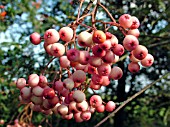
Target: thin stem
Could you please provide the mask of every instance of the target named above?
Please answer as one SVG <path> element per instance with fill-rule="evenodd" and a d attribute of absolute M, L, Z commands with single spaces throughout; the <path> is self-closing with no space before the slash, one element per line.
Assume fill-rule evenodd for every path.
<path fill-rule="evenodd" d="M 169 75 L 170 75 L 170 72 L 169 72 L 167 73 L 160 78 L 156 80 L 150 84 L 149 84 L 146 86 L 141 90 L 129 98 L 125 101 L 123 101 L 125 102 L 121 105 L 113 112 L 106 117 L 93 127 L 98 127 L 108 119 L 111 117 L 115 116 L 115 114 L 127 104 L 138 96 L 140 95 L 155 84 L 165 78 Z"/>
<path fill-rule="evenodd" d="M 102 7 L 109 16 L 114 23 L 116 23 L 116 21 L 108 10 L 108 9 L 99 2 L 97 4 Z"/>
<path fill-rule="evenodd" d="M 82 5 L 84 1 L 85 0 L 81 0 L 78 11 L 77 19 L 76 22 L 78 22 L 80 16 L 80 12 L 82 7 Z"/>
<path fill-rule="evenodd" d="M 45 67 L 45 68 L 41 73 L 43 76 L 44 74 L 47 69 L 49 65 L 56 57 L 53 57 L 48 63 Z"/>

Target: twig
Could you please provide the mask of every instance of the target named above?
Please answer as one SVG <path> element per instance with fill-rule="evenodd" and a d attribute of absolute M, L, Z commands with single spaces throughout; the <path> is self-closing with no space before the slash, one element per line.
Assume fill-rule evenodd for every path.
<path fill-rule="evenodd" d="M 45 67 L 45 68 L 41 73 L 43 76 L 45 72 L 48 67 L 48 65 L 57 57 L 53 57 L 48 63 Z"/>
<path fill-rule="evenodd" d="M 123 101 L 125 102 L 121 105 L 113 112 L 106 117 L 93 127 L 98 127 L 108 119 L 111 117 L 115 116 L 115 114 L 127 104 L 138 96 L 140 95 L 155 84 L 165 78 L 169 75 L 170 75 L 170 72 L 169 72 L 167 73 L 160 78 L 156 80 L 150 84 L 149 84 L 146 86 L 141 90 L 135 94 L 125 101 Z"/>
<path fill-rule="evenodd" d="M 102 7 L 109 16 L 114 23 L 116 23 L 116 21 L 111 14 L 106 8 L 107 7 L 103 6 L 99 1 L 97 4 Z"/>
<path fill-rule="evenodd" d="M 148 48 L 150 48 L 161 45 L 169 44 L 169 39 L 168 41 L 157 43 L 152 44 L 148 45 Z"/>

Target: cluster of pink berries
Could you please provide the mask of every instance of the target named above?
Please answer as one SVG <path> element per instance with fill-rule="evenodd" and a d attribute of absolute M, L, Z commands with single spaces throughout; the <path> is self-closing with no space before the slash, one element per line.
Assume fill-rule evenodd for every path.
<path fill-rule="evenodd" d="M 112 112 L 115 108 L 116 104 L 112 101 L 107 102 L 104 106 L 102 99 L 99 95 L 93 95 L 89 100 L 89 104 L 86 98 L 86 96 L 84 92 L 78 89 L 80 82 L 84 82 L 86 78 L 85 74 L 82 70 L 78 70 L 73 73 L 72 78 L 65 78 L 63 82 L 60 80 L 56 81 L 50 88 L 48 85 L 47 78 L 44 76 L 39 76 L 36 74 L 31 74 L 28 79 L 27 83 L 26 84 L 26 79 L 22 78 L 19 78 L 16 83 L 17 88 L 20 89 L 20 94 L 19 98 L 20 102 L 24 104 L 28 104 L 29 103 L 32 110 L 34 111 L 41 112 L 47 115 L 52 113 L 61 115 L 62 117 L 63 118 L 68 120 L 74 117 L 75 121 L 78 122 L 86 121 L 90 119 L 91 118 L 91 114 L 95 111 L 99 112 L 100 113 L 105 111 Z M 73 88 L 78 88 L 76 89 Z"/>
<path fill-rule="evenodd" d="M 29 124 L 23 122 L 21 123 L 20 124 L 18 119 L 15 119 L 13 124 L 9 124 L 5 127 L 35 127 L 35 126 L 31 124 L 27 125 Z M 43 127 L 40 125 L 36 126 L 39 127 Z M 1 125 L 1 124 L 0 123 L 0 125 Z"/>
<path fill-rule="evenodd" d="M 140 24 L 138 19 L 136 17 L 125 14 L 119 18 L 119 25 L 124 29 L 128 31 L 122 43 L 123 44 L 118 43 L 117 37 L 109 32 L 104 32 L 101 30 L 94 30 L 91 32 L 83 31 L 77 35 L 75 31 L 70 27 L 67 26 L 60 29 L 59 32 L 54 29 L 50 29 L 45 32 L 42 38 L 39 33 L 35 33 L 31 34 L 30 39 L 32 43 L 36 45 L 41 43 L 42 40 L 44 40 L 44 49 L 49 55 L 54 56 L 59 59 L 60 67 L 64 70 L 70 73 L 67 78 L 63 80 L 59 79 L 54 81 L 51 86 L 44 75 L 30 74 L 27 81 L 23 78 L 19 78 L 16 83 L 17 88 L 19 88 L 21 92 L 19 99 L 23 103 L 31 103 L 31 110 L 42 112 L 46 114 L 50 114 L 53 113 L 61 115 L 65 119 L 69 119 L 74 118 L 78 122 L 86 121 L 91 118 L 91 114 L 95 111 L 100 112 L 100 113 L 105 111 L 112 112 L 115 108 L 116 104 L 112 101 L 105 103 L 99 95 L 92 95 L 88 100 L 84 92 L 88 88 L 95 90 L 99 90 L 103 86 L 108 86 L 111 80 L 117 80 L 121 78 L 123 74 L 122 69 L 114 64 L 119 61 L 119 57 L 123 55 L 126 50 L 130 52 L 130 57 L 131 62 L 128 66 L 128 70 L 133 73 L 137 72 L 141 69 L 139 63 L 144 66 L 148 67 L 152 65 L 154 60 L 153 56 L 149 54 L 147 48 L 144 46 L 139 44 L 138 38 L 139 34 L 138 28 Z"/>

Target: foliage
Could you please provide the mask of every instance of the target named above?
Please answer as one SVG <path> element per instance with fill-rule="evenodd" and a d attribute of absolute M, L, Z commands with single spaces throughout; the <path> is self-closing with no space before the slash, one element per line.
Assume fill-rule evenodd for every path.
<path fill-rule="evenodd" d="M 18 106 L 18 99 L 17 99 L 19 92 L 15 87 L 15 80 L 20 77 L 25 77 L 34 72 L 39 73 L 48 62 L 51 57 L 47 55 L 43 49 L 43 45 L 36 46 L 36 48 L 30 43 L 29 38 L 30 34 L 35 31 L 43 34 L 48 28 L 54 28 L 58 30 L 60 27 L 65 26 L 76 19 L 78 4 L 70 4 L 69 1 L 57 0 L 56 1 L 50 0 L 47 3 L 45 0 L 41 1 L 19 0 L 3 0 L 0 4 L 6 7 L 4 9 L 0 9 L 0 13 L 6 10 L 7 14 L 4 18 L 0 18 L 0 61 L 1 59 L 0 68 L 0 119 L 4 119 L 6 123 L 13 122 L 21 112 L 25 106 Z M 113 100 L 117 102 L 122 102 L 140 90 L 150 82 L 155 80 L 165 73 L 170 71 L 170 44 L 169 42 L 170 38 L 169 34 L 170 30 L 170 14 L 169 1 L 153 0 L 143 1 L 145 0 L 134 0 L 133 2 L 129 0 L 108 0 L 102 2 L 112 14 L 116 21 L 120 15 L 124 13 L 129 13 L 138 17 L 141 23 L 139 40 L 141 44 L 145 45 L 154 56 L 155 62 L 153 66 L 149 68 L 143 68 L 138 74 L 131 74 L 125 69 L 129 61 L 125 59 L 117 64 L 123 68 L 124 68 L 124 75 L 122 79 L 117 82 L 114 82 L 100 93 L 104 100 Z M 169 104 L 170 96 L 170 76 L 166 79 L 164 79 L 159 82 L 153 87 L 148 90 L 130 103 L 113 117 L 103 124 L 103 126 L 111 126 L 114 124 L 115 127 L 148 127 L 152 126 L 159 127 L 163 127 L 170 126 L 170 108 Z M 109 114 L 107 113 L 103 114 L 95 113 L 89 122 L 79 123 L 75 123 L 74 120 L 68 121 L 63 120 L 57 116 L 52 115 L 52 117 L 41 114 L 34 113 L 32 121 L 35 125 L 43 124 L 48 126 L 49 123 L 55 126 L 92 126 L 98 123 L 103 118 Z M 98 14 L 102 16 L 96 17 L 100 20 L 109 20 L 109 18 L 105 18 L 102 8 Z M 118 36 L 119 40 L 123 40 L 123 35 L 118 33 L 113 27 L 111 32 Z M 49 71 L 57 68 L 57 63 L 53 62 L 50 67 Z M 84 23 L 88 24 L 89 20 L 85 19 Z M 87 2 L 85 2 L 82 7 L 86 7 Z M 101 28 L 102 30 L 102 26 L 97 26 Z M 84 29 L 80 27 L 79 30 Z M 51 73 L 49 77 L 53 76 Z"/>

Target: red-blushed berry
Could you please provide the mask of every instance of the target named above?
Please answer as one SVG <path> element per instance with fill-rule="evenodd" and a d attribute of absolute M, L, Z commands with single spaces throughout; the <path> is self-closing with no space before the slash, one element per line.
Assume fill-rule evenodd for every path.
<path fill-rule="evenodd" d="M 72 76 L 73 77 L 73 81 L 77 83 L 83 83 L 86 79 L 86 73 L 85 72 L 81 70 L 78 70 L 74 72 Z"/>
<path fill-rule="evenodd" d="M 83 101 L 80 103 L 76 103 L 76 106 L 77 110 L 81 111 L 82 112 L 87 110 L 89 105 L 88 105 L 87 101 L 83 100 L 85 101 Z"/>
<path fill-rule="evenodd" d="M 56 57 L 62 57 L 60 56 L 64 55 L 65 51 L 65 48 L 63 44 L 59 43 L 54 43 L 53 45 L 52 43 L 51 50 L 51 54 Z"/>
<path fill-rule="evenodd" d="M 51 99 L 55 96 L 55 92 L 54 89 L 50 88 L 45 88 L 43 92 L 43 96 L 47 99 Z"/>
<path fill-rule="evenodd" d="M 132 24 L 132 20 L 131 15 L 127 14 L 124 14 L 120 16 L 118 20 L 121 26 L 126 29 L 126 28 L 130 28 Z"/>
<path fill-rule="evenodd" d="M 131 51 L 135 49 L 139 44 L 139 42 L 137 38 L 135 36 L 131 35 L 126 35 L 123 41 L 123 45 L 126 50 Z"/>
<path fill-rule="evenodd" d="M 137 73 L 140 69 L 140 64 L 139 66 L 138 62 L 132 62 L 128 64 L 128 70 L 132 73 Z"/>
<path fill-rule="evenodd" d="M 17 79 L 16 83 L 16 87 L 19 89 L 21 89 L 26 86 L 26 79 L 24 78 L 20 78 L 18 79 Z"/>
<path fill-rule="evenodd" d="M 114 66 L 111 70 L 110 75 L 109 73 L 109 78 L 114 80 L 118 80 L 119 79 L 123 76 L 123 72 L 121 68 L 116 66 Z"/>
<path fill-rule="evenodd" d="M 81 32 L 78 36 L 78 45 L 82 47 L 91 47 L 93 43 L 92 38 L 92 34 L 86 31 Z"/>
<path fill-rule="evenodd" d="M 134 57 L 140 60 L 144 59 L 147 55 L 148 54 L 148 50 L 145 46 L 141 45 L 138 45 L 133 51 L 133 53 Z"/>
<path fill-rule="evenodd" d="M 112 101 L 108 101 L 105 106 L 105 110 L 109 112 L 111 112 L 116 108 L 116 104 Z"/>
<path fill-rule="evenodd" d="M 119 44 L 116 44 L 115 46 L 111 48 L 111 49 L 115 55 L 120 56 L 124 54 L 124 49 L 123 45 Z"/>
<path fill-rule="evenodd" d="M 98 113 L 103 113 L 105 110 L 105 106 L 102 104 L 100 105 L 95 108 Z"/>
<path fill-rule="evenodd" d="M 79 123 L 84 121 L 81 117 L 81 112 L 76 112 L 78 113 L 74 113 L 74 117 L 75 121 Z"/>
<path fill-rule="evenodd" d="M 137 17 L 133 16 L 131 17 L 132 23 L 133 24 L 129 27 L 132 29 L 136 29 L 139 28 L 140 24 L 140 23 Z"/>
<path fill-rule="evenodd" d="M 39 33 L 35 32 L 30 35 L 30 40 L 32 44 L 37 45 L 41 43 L 41 37 Z"/>
<path fill-rule="evenodd" d="M 71 90 L 74 86 L 74 82 L 71 78 L 67 78 L 63 80 L 63 86 L 67 89 Z"/>
<path fill-rule="evenodd" d="M 101 96 L 97 95 L 92 95 L 90 98 L 90 105 L 94 107 L 97 107 L 101 105 L 102 104 L 102 100 Z"/>
<path fill-rule="evenodd" d="M 78 90 L 76 90 L 75 92 L 74 90 L 73 97 L 74 101 L 77 101 L 75 102 L 80 103 L 85 100 L 86 96 L 85 95 L 82 91 Z"/>
<path fill-rule="evenodd" d="M 44 41 L 48 44 L 53 44 L 59 41 L 60 37 L 60 36 L 58 32 L 59 31 L 57 31 L 54 29 L 49 29 L 45 32 L 44 37 Z"/>
<path fill-rule="evenodd" d="M 67 27 L 63 27 L 59 30 L 59 34 L 61 39 L 62 40 L 66 42 L 70 42 L 73 37 L 73 30 L 69 27 L 65 26 Z"/>
<path fill-rule="evenodd" d="M 80 117 L 85 121 L 86 121 L 90 120 L 91 116 L 91 112 L 89 111 L 85 111 L 81 113 Z"/>
<path fill-rule="evenodd" d="M 61 106 L 58 106 L 57 110 L 58 112 L 61 116 L 66 115 L 67 115 L 69 110 L 68 111 L 68 106 L 67 106 L 63 104 L 59 105 Z"/>
<path fill-rule="evenodd" d="M 92 39 L 94 43 L 95 43 L 99 44 L 104 43 L 105 39 L 106 41 L 106 36 L 104 32 L 100 30 L 97 30 L 93 31 Z"/>
<path fill-rule="evenodd" d="M 67 57 L 67 56 L 64 55 L 59 58 L 60 66 L 63 68 L 68 68 L 70 66 L 70 62 Z"/>
<path fill-rule="evenodd" d="M 142 60 L 141 61 L 142 66 L 146 67 L 150 67 L 153 63 L 154 62 L 154 58 L 151 54 L 147 54 L 147 56 Z"/>

